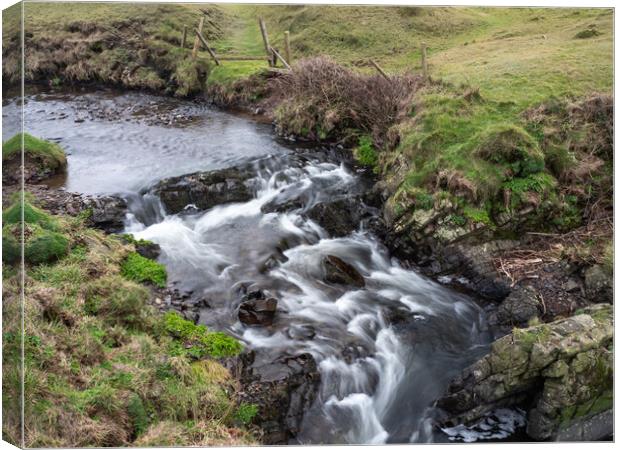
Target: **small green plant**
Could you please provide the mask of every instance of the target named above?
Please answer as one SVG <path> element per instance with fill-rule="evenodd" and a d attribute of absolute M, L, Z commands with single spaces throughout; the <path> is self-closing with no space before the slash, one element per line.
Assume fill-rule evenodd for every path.
<path fill-rule="evenodd" d="M 245 425 L 249 425 L 258 412 L 258 405 L 243 402 L 239 405 L 235 414 L 235 418 L 237 419 Z"/>
<path fill-rule="evenodd" d="M 173 342 L 170 349 L 173 354 L 177 355 L 186 354 L 194 358 L 198 359 L 208 356 L 219 358 L 237 355 L 242 349 L 240 342 L 225 333 L 219 332 L 211 332 L 203 325 L 197 325 L 184 319 L 175 312 L 168 312 L 164 317 L 164 324 L 166 331 L 179 341 Z"/>
<path fill-rule="evenodd" d="M 467 224 L 467 219 L 463 216 L 454 214 L 449 217 L 451 223 L 457 226 L 461 227 Z"/>
<path fill-rule="evenodd" d="M 378 156 L 374 147 L 372 140 L 370 136 L 365 135 L 360 137 L 358 142 L 358 146 L 355 150 L 355 155 L 360 164 L 370 167 L 376 167 L 378 160 Z"/>
<path fill-rule="evenodd" d="M 131 252 L 127 257 L 121 266 L 121 274 L 126 278 L 130 280 L 145 283 L 150 283 L 162 288 L 166 286 L 167 274 L 165 267 L 161 264 L 144 257 L 135 252 Z"/>

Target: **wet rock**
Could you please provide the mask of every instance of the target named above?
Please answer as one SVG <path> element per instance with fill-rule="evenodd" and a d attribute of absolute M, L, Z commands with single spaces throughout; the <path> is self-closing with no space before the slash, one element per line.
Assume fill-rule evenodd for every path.
<path fill-rule="evenodd" d="M 248 170 L 232 168 L 207 172 L 201 172 L 165 179 L 156 184 L 152 190 L 154 194 L 159 196 L 168 213 L 180 213 L 187 205 L 193 205 L 200 210 L 208 209 L 221 204 L 236 202 L 244 202 L 249 200 L 254 196 L 248 180 L 255 176 Z"/>
<path fill-rule="evenodd" d="M 478 420 L 491 410 L 504 406 L 527 405 L 528 413 L 527 435 L 536 440 L 554 439 L 561 435 L 561 431 L 577 422 L 612 408 L 613 368 L 613 311 L 611 305 L 596 305 L 585 309 L 573 317 L 524 329 L 517 329 L 492 344 L 490 353 L 462 372 L 450 385 L 446 393 L 437 402 L 437 406 L 447 414 L 438 421 L 440 426 L 466 425 Z"/>
<path fill-rule="evenodd" d="M 263 430 L 262 443 L 267 445 L 286 444 L 297 435 L 304 413 L 311 407 L 316 395 L 320 381 L 320 377 L 315 360 L 310 354 L 306 353 L 295 356 L 286 355 L 274 358 L 267 353 L 260 353 L 254 351 L 241 355 L 236 362 L 232 363 L 231 372 L 235 374 L 243 387 L 239 396 L 241 401 L 258 405 L 258 413 L 252 421 Z"/>
<path fill-rule="evenodd" d="M 539 303 L 536 290 L 528 286 L 519 286 L 514 288 L 508 297 L 502 301 L 497 310 L 492 318 L 492 322 L 503 325 L 517 326 L 527 324 L 530 319 L 539 316 Z"/>
<path fill-rule="evenodd" d="M 278 302 L 275 298 L 266 296 L 263 290 L 247 293 L 242 299 L 242 302 L 239 308 L 238 315 L 240 321 L 246 325 L 251 325 L 270 326 L 273 322 L 276 312 Z"/>
<path fill-rule="evenodd" d="M 267 203 L 261 207 L 261 211 L 263 214 L 274 213 L 285 213 L 291 211 L 298 210 L 304 206 L 302 199 L 291 199 L 283 202 L 275 199 Z"/>
<path fill-rule="evenodd" d="M 288 336 L 292 339 L 297 340 L 308 340 L 313 339 L 316 333 L 313 327 L 309 325 L 293 325 L 288 328 L 286 332 Z"/>
<path fill-rule="evenodd" d="M 347 235 L 356 230 L 359 226 L 362 219 L 369 216 L 368 209 L 361 202 L 359 197 L 352 197 L 338 200 L 331 202 L 319 203 L 309 210 L 306 214 L 310 219 L 317 223 L 333 237 L 342 237 Z"/>
<path fill-rule="evenodd" d="M 114 196 L 103 196 L 101 197 L 94 197 L 86 198 L 84 202 L 85 207 L 91 210 L 90 220 L 94 227 L 101 229 L 107 232 L 118 232 L 124 230 L 124 221 L 127 209 L 127 202 L 122 198 Z"/>
<path fill-rule="evenodd" d="M 596 265 L 589 268 L 585 271 L 585 285 L 586 297 L 591 301 L 597 303 L 605 302 L 606 303 L 613 303 L 613 274 L 608 272 L 601 265 Z"/>
<path fill-rule="evenodd" d="M 579 419 L 574 420 L 571 424 L 560 428 L 556 438 L 559 442 L 588 442 L 606 440 L 612 440 L 613 424 L 613 410 L 609 409 L 597 414 L 592 415 Z"/>
<path fill-rule="evenodd" d="M 136 252 L 142 256 L 149 259 L 156 260 L 159 256 L 161 252 L 161 248 L 160 248 L 159 244 L 154 243 L 149 241 L 142 240 L 135 243 Z"/>
<path fill-rule="evenodd" d="M 323 267 L 325 271 L 324 280 L 329 283 L 338 284 L 349 285 L 362 288 L 366 285 L 363 277 L 353 266 L 334 255 L 327 255 L 323 260 Z"/>

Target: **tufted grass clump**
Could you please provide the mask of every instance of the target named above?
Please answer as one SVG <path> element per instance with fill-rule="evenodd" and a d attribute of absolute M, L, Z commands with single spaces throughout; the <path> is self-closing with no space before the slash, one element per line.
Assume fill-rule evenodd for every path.
<path fill-rule="evenodd" d="M 144 257 L 136 252 L 132 252 L 127 255 L 127 257 L 121 266 L 121 273 L 126 279 L 143 283 L 150 283 L 158 287 L 166 287 L 167 273 L 164 265 Z"/>
<path fill-rule="evenodd" d="M 167 312 L 164 318 L 165 328 L 168 333 L 177 339 L 171 346 L 171 351 L 176 354 L 186 354 L 198 359 L 208 356 L 216 358 L 220 358 L 234 356 L 240 353 L 242 349 L 241 343 L 234 338 L 222 332 L 211 332 L 203 325 L 197 325 L 183 318 L 175 312 Z"/>
<path fill-rule="evenodd" d="M 500 124 L 491 125 L 472 138 L 473 154 L 489 162 L 506 165 L 514 175 L 524 177 L 545 170 L 544 155 L 539 148 L 538 143 L 522 128 L 513 124 Z"/>
<path fill-rule="evenodd" d="M 145 309 L 149 295 L 148 290 L 142 286 L 136 284 L 126 280 L 118 275 L 111 275 L 100 278 L 89 284 L 85 297 L 84 308 L 86 313 L 99 316 L 108 323 L 113 324 L 120 324 L 131 327 L 136 327 L 143 326 L 146 321 Z"/>

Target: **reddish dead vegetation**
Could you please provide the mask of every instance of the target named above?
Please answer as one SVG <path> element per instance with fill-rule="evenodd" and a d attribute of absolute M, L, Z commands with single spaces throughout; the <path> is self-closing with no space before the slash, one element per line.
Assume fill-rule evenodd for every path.
<path fill-rule="evenodd" d="M 388 128 L 401 121 L 409 112 L 415 92 L 424 84 L 423 77 L 408 74 L 391 76 L 387 79 L 380 75 L 366 75 L 357 73 L 325 57 L 303 59 L 295 64 L 290 72 L 272 80 L 274 94 L 279 105 L 276 115 L 276 119 L 282 132 L 305 135 L 310 138 L 333 139 L 345 140 L 360 130 L 371 135 L 377 148 L 385 147 Z"/>

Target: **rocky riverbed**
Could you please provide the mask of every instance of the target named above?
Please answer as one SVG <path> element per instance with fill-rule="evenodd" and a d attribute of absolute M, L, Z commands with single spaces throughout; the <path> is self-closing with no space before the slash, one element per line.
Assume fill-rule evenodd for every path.
<path fill-rule="evenodd" d="M 92 225 L 108 232 L 124 232 L 156 243 L 141 252 L 167 265 L 170 283 L 166 289 L 153 290 L 152 303 L 161 310 L 176 309 L 186 318 L 235 335 L 247 345 L 247 353 L 227 365 L 244 386 L 243 399 L 260 407 L 254 422 L 263 429 L 265 443 L 377 443 L 506 438 L 519 427 L 527 433 L 527 439 L 601 439 L 609 436 L 608 418 L 612 315 L 609 306 L 588 306 L 594 303 L 611 303 L 611 280 L 602 267 L 577 267 L 561 260 L 541 265 L 539 275 L 516 283 L 497 267 L 497 258 L 527 244 L 527 239 L 493 240 L 476 230 L 459 230 L 431 211 L 406 230 L 384 213 L 385 192 L 368 172 L 357 167 L 341 148 L 306 149 L 282 145 L 268 128 L 191 103 L 164 106 L 166 101 L 151 96 L 132 106 L 131 98 L 92 94 L 67 98 L 63 93 L 29 98 L 31 129 L 70 148 L 68 178 L 58 184 L 25 186 L 53 214 L 87 215 Z M 472 432 L 480 421 L 507 407 L 513 420 L 493 434 Z M 100 123 L 114 123 L 115 138 L 94 155 L 80 147 L 86 134 L 100 144 L 108 129 Z M 122 162 L 122 177 L 109 177 L 115 170 L 109 162 L 97 168 L 99 157 L 113 160 L 116 154 Z M 59 135 L 58 125 L 43 126 L 49 119 L 70 121 L 76 130 Z M 579 378 L 579 395 L 559 389 Z M 162 160 L 150 165 L 152 143 Z M 195 145 L 196 136 L 213 138 L 214 143 Z M 15 186 L 4 189 L 4 206 Z M 47 112 L 52 108 L 64 111 L 62 117 Z M 173 151 L 161 142 L 177 142 Z"/>

